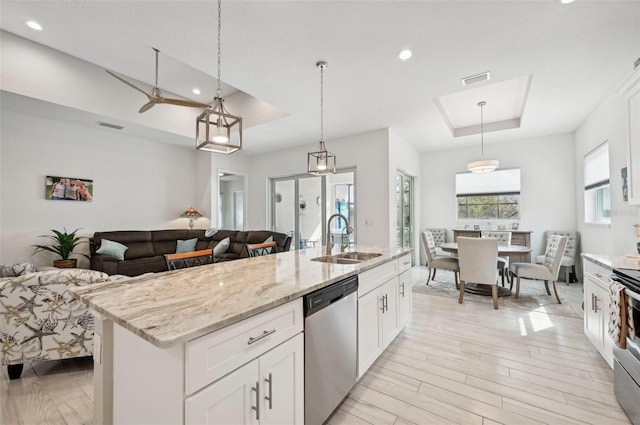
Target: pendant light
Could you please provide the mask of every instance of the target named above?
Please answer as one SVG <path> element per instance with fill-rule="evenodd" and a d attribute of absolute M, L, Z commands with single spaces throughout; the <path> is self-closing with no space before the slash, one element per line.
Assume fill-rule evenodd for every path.
<path fill-rule="evenodd" d="M 320 135 L 319 150 L 315 152 L 308 152 L 308 173 L 316 175 L 323 175 L 331 173 L 336 174 L 336 157 L 334 154 L 327 151 L 323 137 L 324 115 L 324 99 L 323 95 L 324 87 L 324 83 L 323 74 L 328 65 L 326 61 L 320 61 L 315 64 L 320 70 Z"/>
<path fill-rule="evenodd" d="M 480 108 L 481 114 L 481 139 L 482 159 L 477 161 L 469 162 L 467 165 L 468 172 L 477 173 L 491 172 L 496 170 L 499 166 L 499 160 L 485 160 L 484 157 L 483 127 L 483 108 L 486 104 L 486 101 L 482 101 L 477 104 Z"/>
<path fill-rule="evenodd" d="M 217 86 L 216 95 L 212 106 L 204 111 L 197 119 L 196 126 L 196 149 L 201 150 L 219 153 L 229 154 L 237 151 L 242 148 L 242 118 L 229 113 L 224 106 L 224 99 L 221 92 L 221 0 L 218 0 L 217 35 Z"/>

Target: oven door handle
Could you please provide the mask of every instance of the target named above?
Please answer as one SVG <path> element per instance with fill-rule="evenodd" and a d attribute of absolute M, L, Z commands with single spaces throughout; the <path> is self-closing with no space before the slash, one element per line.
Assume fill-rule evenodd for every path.
<path fill-rule="evenodd" d="M 637 293 L 633 291 L 628 288 L 625 288 L 625 292 L 627 296 L 633 299 L 638 302 L 640 302 L 640 294 Z"/>

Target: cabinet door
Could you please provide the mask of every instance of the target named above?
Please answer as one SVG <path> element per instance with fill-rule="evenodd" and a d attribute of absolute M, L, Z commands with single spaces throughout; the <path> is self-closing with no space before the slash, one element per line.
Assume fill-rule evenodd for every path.
<path fill-rule="evenodd" d="M 584 327 L 585 333 L 594 345 L 600 350 L 602 345 L 602 331 L 603 329 L 601 317 L 602 313 L 596 310 L 598 303 L 597 299 L 600 289 L 593 281 L 593 277 L 587 274 L 586 273 L 584 281 L 584 292 L 585 296 L 584 303 Z"/>
<path fill-rule="evenodd" d="M 598 309 L 601 309 L 603 326 L 602 341 L 602 354 L 606 362 L 613 368 L 613 347 L 614 343 L 610 336 L 608 331 L 610 310 L 611 311 L 609 303 L 610 303 L 610 295 L 607 290 L 602 290 L 602 300 L 598 302 Z"/>
<path fill-rule="evenodd" d="M 384 284 L 381 288 L 381 294 L 384 299 L 384 309 L 382 312 L 382 320 L 383 350 L 389 345 L 398 333 L 398 317 L 397 296 L 398 278 L 396 277 Z"/>
<path fill-rule="evenodd" d="M 358 299 L 358 379 L 362 376 L 376 359 L 382 351 L 382 332 L 381 327 L 382 303 L 383 303 L 380 288 L 370 292 Z"/>
<path fill-rule="evenodd" d="M 204 389 L 200 392 L 187 398 L 185 402 L 185 424 L 236 424 L 240 425 L 253 424 L 258 424 L 257 413 L 257 397 L 262 395 L 263 384 L 258 381 L 259 372 L 258 360 L 254 360 Z"/>
<path fill-rule="evenodd" d="M 412 300 L 411 271 L 406 271 L 398 277 L 397 293 L 398 315 L 398 327 L 403 327 L 408 320 L 411 312 Z"/>
<path fill-rule="evenodd" d="M 304 338 L 302 333 L 261 356 L 259 360 L 260 377 L 261 381 L 260 420 L 260 425 L 297 424 L 303 425 L 304 419 Z"/>

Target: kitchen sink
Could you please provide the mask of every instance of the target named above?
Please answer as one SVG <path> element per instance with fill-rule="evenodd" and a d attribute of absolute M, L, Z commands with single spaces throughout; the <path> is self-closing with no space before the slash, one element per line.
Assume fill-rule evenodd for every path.
<path fill-rule="evenodd" d="M 347 252 L 333 255 L 332 257 L 343 259 L 348 259 L 362 261 L 366 261 L 380 256 L 383 254 L 379 253 L 359 252 Z"/>
<path fill-rule="evenodd" d="M 324 256 L 320 257 L 313 258 L 310 260 L 314 261 L 330 263 L 341 264 L 356 264 L 361 262 L 362 260 L 347 258 L 339 258 L 335 256 Z"/>
<path fill-rule="evenodd" d="M 347 252 L 338 254 L 313 258 L 310 260 L 315 261 L 340 264 L 355 264 L 375 258 L 382 255 L 381 253 L 350 252 Z"/>

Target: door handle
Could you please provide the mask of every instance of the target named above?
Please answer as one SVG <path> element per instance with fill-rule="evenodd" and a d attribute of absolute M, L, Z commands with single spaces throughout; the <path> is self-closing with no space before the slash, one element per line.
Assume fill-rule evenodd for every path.
<path fill-rule="evenodd" d="M 591 308 L 593 312 L 594 310 L 595 303 L 594 301 L 595 295 L 593 292 L 591 295 Z"/>
<path fill-rule="evenodd" d="M 401 284 L 401 292 L 400 294 L 403 298 L 405 295 L 405 284 L 403 281 Z"/>
<path fill-rule="evenodd" d="M 597 313 L 599 309 L 598 302 L 598 298 L 596 295 L 594 298 L 595 303 L 594 304 L 594 312 L 596 312 Z"/>
<path fill-rule="evenodd" d="M 387 311 L 388 313 L 388 294 L 385 294 L 384 297 L 384 301 L 383 306 L 386 312 Z"/>
<path fill-rule="evenodd" d="M 268 388 L 269 394 L 268 398 L 265 393 L 265 398 L 269 403 L 268 407 L 271 411 L 272 409 L 272 392 L 273 394 L 272 385 L 272 373 L 269 373 L 269 374 L 268 378 L 265 378 L 265 382 L 268 383 Z"/>
<path fill-rule="evenodd" d="M 251 409 L 256 411 L 256 420 L 260 420 L 259 413 L 260 396 L 259 385 L 259 381 L 256 381 L 256 386 L 251 389 L 256 392 L 256 406 L 251 406 Z"/>
<path fill-rule="evenodd" d="M 384 314 L 385 310 L 384 296 L 382 296 L 381 298 L 380 296 L 381 305 L 382 303 L 381 308 L 381 310 Z"/>

